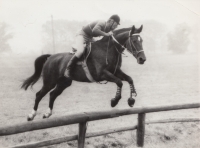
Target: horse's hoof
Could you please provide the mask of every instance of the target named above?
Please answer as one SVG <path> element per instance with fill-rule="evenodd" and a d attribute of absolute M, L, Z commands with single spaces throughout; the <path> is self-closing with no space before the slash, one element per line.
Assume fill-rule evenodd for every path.
<path fill-rule="evenodd" d="M 129 106 L 132 107 L 133 107 L 134 103 L 135 103 L 135 99 L 131 98 L 129 98 L 128 101 Z"/>
<path fill-rule="evenodd" d="M 44 113 L 43 118 L 43 119 L 48 118 Z"/>
<path fill-rule="evenodd" d="M 118 103 L 121 98 L 121 95 L 117 95 L 115 98 L 111 99 L 111 107 L 115 107 Z"/>
<path fill-rule="evenodd" d="M 115 107 L 118 103 L 121 97 L 120 95 L 119 97 L 118 97 L 111 99 L 111 107 Z"/>
<path fill-rule="evenodd" d="M 115 100 L 115 98 L 111 99 L 111 107 L 115 107 L 118 103 L 119 102 Z"/>
<path fill-rule="evenodd" d="M 48 118 L 52 115 L 50 114 L 44 114 L 43 117 L 43 119 Z"/>
<path fill-rule="evenodd" d="M 34 118 L 30 118 L 28 115 L 27 120 L 28 121 L 32 121 L 33 119 Z"/>
<path fill-rule="evenodd" d="M 27 121 L 32 121 L 36 115 L 37 114 L 29 114 L 27 117 Z"/>

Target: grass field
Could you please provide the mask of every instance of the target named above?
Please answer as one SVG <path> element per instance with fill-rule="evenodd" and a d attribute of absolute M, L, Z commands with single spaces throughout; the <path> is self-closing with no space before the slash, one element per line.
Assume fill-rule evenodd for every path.
<path fill-rule="evenodd" d="M 132 77 L 138 94 L 135 105 L 136 106 L 172 105 L 175 104 L 200 102 L 199 89 L 200 87 L 198 55 L 192 54 L 188 55 L 147 55 L 147 62 L 143 65 L 138 65 L 133 57 L 123 58 L 122 70 Z M 34 69 L 33 65 L 34 61 L 37 56 L 21 56 L 0 56 L 0 101 L 0 126 L 11 125 L 17 123 L 25 122 L 27 116 L 33 108 L 35 93 L 42 87 L 42 82 L 40 79 L 33 88 L 26 91 L 20 89 L 21 82 L 33 73 Z M 110 99 L 113 98 L 116 92 L 116 85 L 112 83 L 105 84 L 73 82 L 73 85 L 65 90 L 55 101 L 53 114 L 51 118 L 63 115 L 67 115 L 87 111 L 101 111 L 111 109 L 110 104 Z M 200 122 L 189 122 L 187 123 L 177 123 L 155 124 L 146 126 L 145 141 L 145 148 L 167 148 L 171 147 L 180 148 L 200 148 Z M 33 142 L 77 134 L 78 129 L 78 125 L 71 125 L 62 127 L 30 132 L 8 136 L 0 137 L 0 147 L 4 147 L 26 143 Z M 129 131 L 109 135 L 86 139 L 86 148 L 136 148 L 136 131 Z M 113 128 L 135 125 L 137 121 L 137 115 L 132 115 L 111 119 L 89 122 L 87 132 L 103 130 Z M 187 110 L 183 110 L 158 113 L 151 113 L 146 115 L 146 120 L 157 119 L 163 119 L 185 117 L 199 117 L 200 114 L 199 109 L 191 109 Z M 122 93 L 122 98 L 119 103 L 114 109 L 125 109 L 129 108 L 127 101 L 130 92 L 128 83 L 124 82 Z M 39 106 L 38 113 L 34 120 L 43 120 L 42 116 L 48 110 L 49 94 L 44 97 Z M 74 141 L 57 145 L 47 147 L 49 148 L 69 148 L 77 147 L 77 142 Z"/>

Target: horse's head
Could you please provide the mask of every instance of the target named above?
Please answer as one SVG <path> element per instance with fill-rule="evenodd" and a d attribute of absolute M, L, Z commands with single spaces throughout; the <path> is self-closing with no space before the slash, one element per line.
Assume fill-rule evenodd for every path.
<path fill-rule="evenodd" d="M 127 50 L 137 59 L 138 64 L 144 64 L 145 60 L 146 62 L 146 57 L 143 50 L 142 42 L 143 42 L 142 38 L 141 38 L 139 33 L 142 31 L 143 25 L 141 25 L 141 27 L 137 29 L 137 27 L 136 29 L 134 25 L 131 30 L 129 32 L 129 36 L 125 46 L 126 46 Z"/>

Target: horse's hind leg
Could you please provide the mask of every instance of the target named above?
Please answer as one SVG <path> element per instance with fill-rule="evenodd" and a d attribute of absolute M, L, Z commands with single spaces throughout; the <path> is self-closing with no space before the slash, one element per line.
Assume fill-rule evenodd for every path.
<path fill-rule="evenodd" d="M 39 103 L 44 96 L 55 86 L 51 86 L 51 87 L 48 85 L 44 85 L 41 90 L 36 93 L 36 97 L 34 107 L 31 113 L 28 115 L 27 120 L 29 121 L 33 120 L 36 115 L 36 114 L 38 107 Z"/>
<path fill-rule="evenodd" d="M 71 85 L 72 81 L 71 79 L 65 79 L 62 81 L 58 82 L 56 87 L 52 92 L 51 90 L 49 104 L 49 108 L 48 112 L 43 115 L 43 118 L 48 118 L 52 115 L 53 105 L 55 100 L 64 90 L 65 89 Z"/>

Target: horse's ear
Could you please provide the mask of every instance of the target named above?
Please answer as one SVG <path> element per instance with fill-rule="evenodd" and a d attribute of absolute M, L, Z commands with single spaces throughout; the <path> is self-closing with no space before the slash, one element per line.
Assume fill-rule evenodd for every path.
<path fill-rule="evenodd" d="M 141 27 L 136 31 L 139 33 L 142 31 L 143 27 L 143 25 L 141 25 Z"/>
<path fill-rule="evenodd" d="M 134 34 L 135 32 L 135 26 L 133 24 L 130 34 Z"/>

